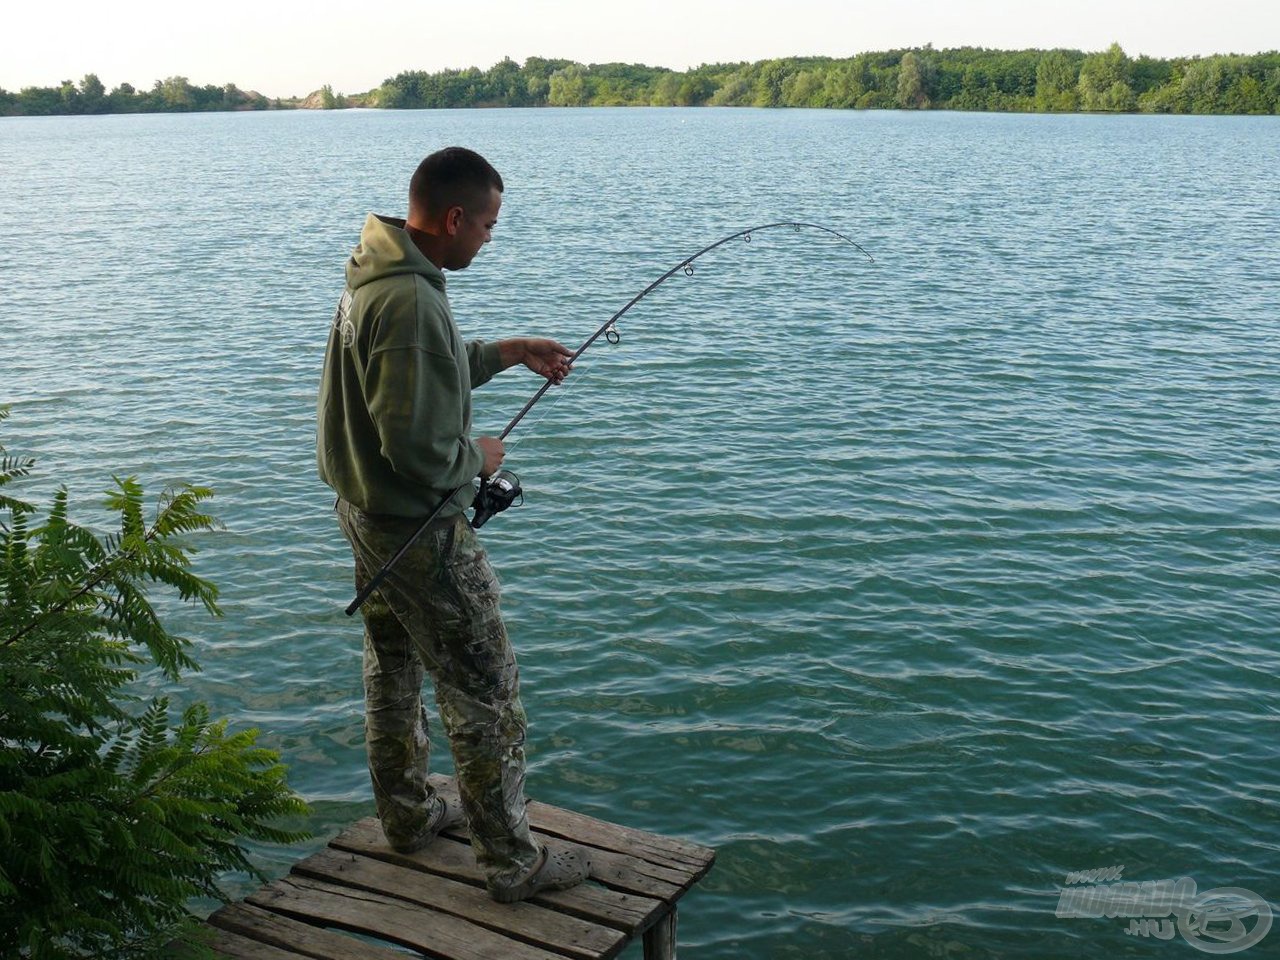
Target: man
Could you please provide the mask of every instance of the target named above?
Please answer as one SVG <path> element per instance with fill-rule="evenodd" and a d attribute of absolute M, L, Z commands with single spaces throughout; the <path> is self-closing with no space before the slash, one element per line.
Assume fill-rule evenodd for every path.
<path fill-rule="evenodd" d="M 464 270 L 491 236 L 502 203 L 503 179 L 485 159 L 470 150 L 453 146 L 425 157 L 411 179 L 407 220 L 369 215 L 346 267 L 346 283 L 329 337 L 318 405 L 317 451 L 320 475 L 338 494 L 338 521 L 354 552 L 356 589 L 361 588 L 452 490 L 462 487 L 362 608 L 365 623 L 364 660 L 367 753 L 377 809 L 388 842 L 398 851 L 413 852 L 466 817 L 476 858 L 493 898 L 510 903 L 546 889 L 563 889 L 583 880 L 590 870 L 585 851 L 561 844 L 548 849 L 531 838 L 525 811 L 523 747 L 526 727 L 514 657 L 498 607 L 499 587 L 484 551 L 463 512 L 473 498 L 472 478 L 493 475 L 504 458 L 503 444 L 496 437 L 471 438 L 470 391 L 518 362 L 558 384 L 568 373 L 571 351 L 549 338 L 464 342 L 451 316 L 443 270 Z M 462 810 L 450 807 L 427 782 L 429 739 L 421 692 L 424 670 L 431 678 L 456 765 Z"/>

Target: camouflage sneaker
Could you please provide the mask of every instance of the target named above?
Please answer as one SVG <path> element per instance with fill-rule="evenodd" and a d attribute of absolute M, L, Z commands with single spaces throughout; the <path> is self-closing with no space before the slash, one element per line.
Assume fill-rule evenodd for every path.
<path fill-rule="evenodd" d="M 431 819 L 426 829 L 407 843 L 390 843 L 392 849 L 398 853 L 409 854 L 419 851 L 429 844 L 438 834 L 453 828 L 466 825 L 466 819 L 463 811 L 459 805 L 451 805 L 442 797 L 436 797 L 439 803 L 438 811 Z"/>
<path fill-rule="evenodd" d="M 523 900 L 539 892 L 562 890 L 575 886 L 587 878 L 590 873 L 590 862 L 586 849 L 573 845 L 557 845 L 553 848 L 544 844 L 540 862 L 521 879 L 508 884 L 497 884 L 490 882 L 487 887 L 490 897 L 501 903 L 512 903 Z"/>

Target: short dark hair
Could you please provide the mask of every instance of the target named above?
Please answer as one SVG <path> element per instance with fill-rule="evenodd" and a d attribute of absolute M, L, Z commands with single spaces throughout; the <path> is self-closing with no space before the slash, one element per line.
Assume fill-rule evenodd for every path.
<path fill-rule="evenodd" d="M 504 188 L 502 178 L 495 168 L 479 154 L 467 148 L 452 146 L 432 153 L 421 161 L 411 179 L 409 194 L 410 207 L 432 216 L 440 214 L 455 206 L 470 208 L 487 201 L 490 189 L 495 188 L 501 193 Z"/>

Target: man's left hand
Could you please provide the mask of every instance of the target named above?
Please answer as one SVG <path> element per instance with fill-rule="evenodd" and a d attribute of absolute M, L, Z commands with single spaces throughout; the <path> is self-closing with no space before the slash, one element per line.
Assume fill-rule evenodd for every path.
<path fill-rule="evenodd" d="M 530 370 L 545 377 L 554 384 L 560 384 L 570 372 L 570 362 L 573 352 L 555 340 L 544 338 L 525 338 L 524 347 L 520 361 Z"/>

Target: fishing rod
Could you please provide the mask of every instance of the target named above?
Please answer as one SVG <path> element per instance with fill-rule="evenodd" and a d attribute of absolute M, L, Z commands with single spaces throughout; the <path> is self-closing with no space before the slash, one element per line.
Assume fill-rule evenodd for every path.
<path fill-rule="evenodd" d="M 874 258 L 858 243 L 836 230 L 818 224 L 796 221 L 780 221 L 748 228 L 722 238 L 682 260 L 644 288 L 600 326 L 572 355 L 568 361 L 570 366 L 603 335 L 610 344 L 621 342 L 615 322 L 663 283 L 681 271 L 690 276 L 694 274 L 693 262 L 713 250 L 738 238 L 750 242 L 753 234 L 775 228 L 792 227 L 797 233 L 802 229 L 814 229 L 827 233 L 852 246 L 874 263 Z M 482 478 L 472 526 L 478 528 L 493 514 L 506 509 L 522 492 L 510 471 L 501 471 L 492 478 Z M 467 481 L 451 490 L 396 552 L 369 580 L 344 610 L 351 617 L 378 587 L 452 499 L 471 482 Z M 547 379 L 496 438 L 503 441 L 554 384 Z"/>

